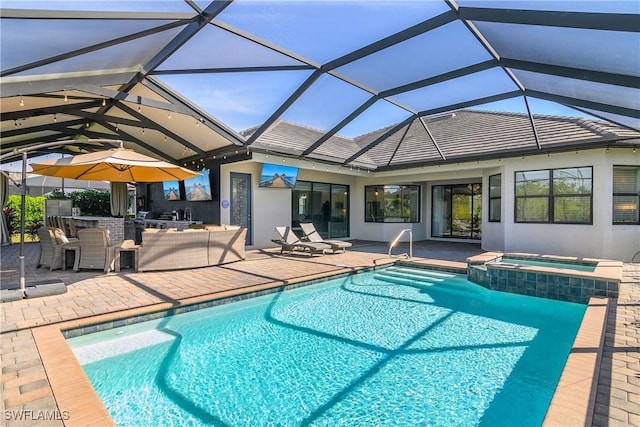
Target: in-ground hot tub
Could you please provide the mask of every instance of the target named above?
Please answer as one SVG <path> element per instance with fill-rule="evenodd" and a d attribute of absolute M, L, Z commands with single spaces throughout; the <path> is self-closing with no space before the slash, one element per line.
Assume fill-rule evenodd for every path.
<path fill-rule="evenodd" d="M 487 252 L 467 259 L 467 272 L 469 280 L 489 289 L 586 304 L 591 296 L 617 297 L 622 274 L 622 262 L 609 260 L 532 254 Z"/>

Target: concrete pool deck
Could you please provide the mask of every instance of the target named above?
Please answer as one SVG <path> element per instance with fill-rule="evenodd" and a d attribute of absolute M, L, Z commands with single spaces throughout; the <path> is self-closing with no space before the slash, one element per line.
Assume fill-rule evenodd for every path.
<path fill-rule="evenodd" d="M 387 244 L 357 241 L 347 253 L 312 257 L 305 255 L 279 255 L 279 249 L 248 251 L 248 260 L 214 267 L 181 271 L 136 273 L 130 270 L 105 275 L 102 271 L 49 271 L 35 268 L 38 251 L 38 244 L 27 244 L 25 254 L 28 285 L 47 278 L 65 282 L 68 291 L 63 294 L 0 304 L 2 331 L 0 338 L 0 360 L 2 367 L 2 399 L 0 405 L 5 426 L 37 426 L 105 425 L 104 408 L 69 378 L 84 377 L 78 364 L 68 357 L 66 345 L 60 347 L 60 328 L 63 324 L 80 326 L 93 323 L 98 319 L 114 319 L 137 312 L 151 311 L 248 291 L 250 287 L 261 289 L 358 268 L 370 267 L 386 259 Z M 618 300 L 610 300 L 597 386 L 590 407 L 579 409 L 589 411 L 592 426 L 640 426 L 640 271 L 640 264 L 625 264 Z M 415 242 L 413 255 L 424 263 L 464 267 L 466 258 L 483 252 L 478 244 L 429 242 Z M 18 245 L 2 247 L 1 283 L 3 287 L 18 282 Z M 568 409 L 575 410 L 572 402 L 559 402 Z M 546 425 L 575 425 L 565 417 L 566 424 L 550 424 L 548 419 Z"/>

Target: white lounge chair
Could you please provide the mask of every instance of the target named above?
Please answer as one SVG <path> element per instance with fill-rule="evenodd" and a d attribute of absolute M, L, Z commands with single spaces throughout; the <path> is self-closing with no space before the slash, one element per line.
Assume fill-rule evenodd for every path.
<path fill-rule="evenodd" d="M 323 239 L 316 229 L 313 223 L 301 223 L 300 225 L 302 229 L 306 239 L 310 242 L 317 243 L 324 243 L 330 245 L 334 253 L 339 250 L 346 252 L 346 248 L 351 247 L 352 243 L 344 241 L 338 240 L 327 240 Z"/>
<path fill-rule="evenodd" d="M 281 253 L 287 252 L 300 251 L 308 251 L 311 256 L 318 253 L 324 255 L 326 250 L 332 250 L 331 246 L 325 243 L 304 242 L 287 226 L 279 226 L 274 228 L 280 237 L 279 239 L 272 239 L 273 242 L 281 246 Z"/>

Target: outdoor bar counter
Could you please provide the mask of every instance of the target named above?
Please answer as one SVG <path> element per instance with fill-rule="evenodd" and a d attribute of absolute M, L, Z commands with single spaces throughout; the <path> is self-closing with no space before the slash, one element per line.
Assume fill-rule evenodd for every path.
<path fill-rule="evenodd" d="M 71 217 L 68 216 L 63 218 L 69 218 L 73 219 L 76 228 L 105 228 L 109 230 L 112 243 L 122 242 L 125 238 L 125 219 L 116 217 L 81 216 Z"/>

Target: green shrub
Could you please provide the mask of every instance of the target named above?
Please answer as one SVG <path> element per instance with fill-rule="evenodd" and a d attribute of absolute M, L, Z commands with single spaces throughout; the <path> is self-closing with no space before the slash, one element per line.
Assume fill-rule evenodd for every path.
<path fill-rule="evenodd" d="M 110 199 L 110 193 L 107 191 L 101 191 L 91 189 L 87 190 L 69 193 L 69 197 L 73 200 L 73 206 L 80 208 L 81 215 L 86 216 L 96 216 L 111 217 Z"/>
<path fill-rule="evenodd" d="M 45 196 L 25 196 L 25 233 L 33 236 L 37 234 L 37 228 L 43 225 L 44 219 L 44 206 Z M 11 234 L 20 232 L 21 202 L 21 195 L 10 195 L 4 210 L 6 215 L 8 210 L 11 214 L 11 218 L 7 217 L 8 225 Z"/>

